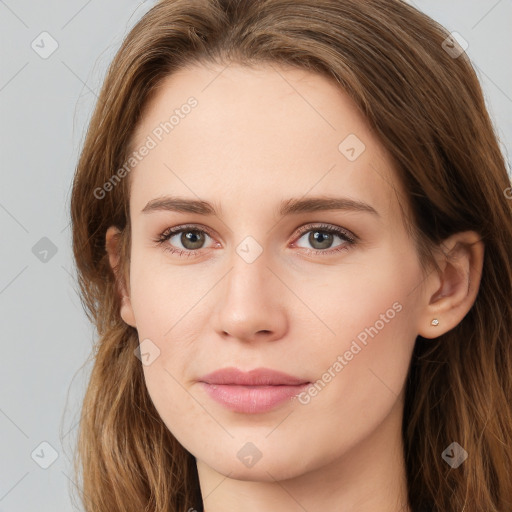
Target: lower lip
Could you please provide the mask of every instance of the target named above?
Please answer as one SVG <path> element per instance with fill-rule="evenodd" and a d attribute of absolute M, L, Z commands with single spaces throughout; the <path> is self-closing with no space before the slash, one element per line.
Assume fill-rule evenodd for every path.
<path fill-rule="evenodd" d="M 201 381 L 200 383 L 211 398 L 225 406 L 229 409 L 237 412 L 246 413 L 260 413 L 272 410 L 280 404 L 298 395 L 310 385 L 309 383 L 298 385 L 251 386 L 209 384 Z"/>

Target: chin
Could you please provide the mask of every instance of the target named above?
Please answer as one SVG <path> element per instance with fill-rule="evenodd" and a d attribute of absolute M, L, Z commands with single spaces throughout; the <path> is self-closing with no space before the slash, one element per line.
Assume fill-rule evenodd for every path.
<path fill-rule="evenodd" d="M 224 460 L 219 465 L 219 460 L 215 458 L 211 466 L 206 459 L 205 464 L 209 465 L 212 469 L 221 474 L 232 479 L 243 481 L 273 482 L 277 480 L 280 481 L 297 477 L 307 471 L 302 462 L 296 461 L 284 454 L 273 452 L 272 456 L 265 457 L 264 454 L 252 467 L 246 467 L 236 456 L 232 459 L 228 460 Z"/>

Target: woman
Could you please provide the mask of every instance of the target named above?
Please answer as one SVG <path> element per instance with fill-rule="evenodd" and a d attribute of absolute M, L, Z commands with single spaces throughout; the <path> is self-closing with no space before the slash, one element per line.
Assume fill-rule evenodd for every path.
<path fill-rule="evenodd" d="M 435 22 L 403 2 L 390 0 L 292 0 L 202 1 L 162 0 L 130 32 L 109 69 L 78 164 L 72 195 L 73 242 L 83 299 L 99 332 L 94 365 L 84 403 L 76 464 L 83 481 L 82 498 L 87 511 L 174 511 L 283 510 L 501 512 L 512 509 L 512 270 L 512 213 L 507 172 L 475 73 L 457 41 Z"/>

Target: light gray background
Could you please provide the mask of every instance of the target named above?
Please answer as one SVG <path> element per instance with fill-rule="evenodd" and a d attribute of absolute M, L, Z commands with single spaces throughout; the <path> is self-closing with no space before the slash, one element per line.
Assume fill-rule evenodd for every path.
<path fill-rule="evenodd" d="M 82 367 L 90 353 L 94 333 L 82 310 L 73 277 L 68 210 L 71 180 L 87 124 L 106 69 L 126 33 L 155 2 L 128 0 L 78 0 L 37 2 L 33 1 L 0 0 L 0 128 L 1 132 L 0 161 L 1 176 L 0 199 L 0 297 L 2 357 L 0 364 L 0 427 L 1 431 L 0 512 L 56 512 L 82 509 L 72 504 L 69 491 L 73 488 L 71 460 L 79 409 L 91 364 Z M 512 51 L 512 0 L 417 0 L 412 3 L 452 31 L 457 31 L 470 43 L 467 51 L 479 74 L 490 111 L 506 154 L 512 155 L 512 67 L 509 62 Z M 58 49 L 44 60 L 30 45 L 46 30 L 58 43 Z M 38 465 L 51 462 L 52 449 L 41 442 L 48 442 L 59 457 L 46 469 Z M 40 252 L 48 248 L 48 241 L 40 241 L 44 236 L 52 242 L 56 254 Z"/>

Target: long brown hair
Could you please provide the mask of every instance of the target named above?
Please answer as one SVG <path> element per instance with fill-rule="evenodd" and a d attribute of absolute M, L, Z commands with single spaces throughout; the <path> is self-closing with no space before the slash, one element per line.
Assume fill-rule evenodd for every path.
<path fill-rule="evenodd" d="M 402 433 L 410 504 L 415 512 L 424 503 L 441 512 L 504 512 L 512 509 L 512 201 L 505 196 L 510 180 L 476 75 L 465 53 L 457 57 L 446 51 L 447 31 L 421 12 L 399 0 L 161 0 L 132 28 L 110 66 L 91 121 L 76 170 L 71 201 L 73 244 L 83 302 L 99 333 L 93 356 L 94 365 L 82 409 L 74 470 L 82 486 L 81 498 L 87 512 L 183 512 L 203 509 L 194 457 L 179 444 L 160 418 L 146 390 L 141 363 L 133 354 L 138 344 L 137 331 L 121 321 L 115 275 L 109 265 L 105 247 L 105 232 L 113 224 L 121 230 L 123 279 L 126 275 L 130 248 L 129 179 L 117 179 L 127 158 L 133 133 L 153 92 L 163 79 L 187 64 L 240 62 L 245 65 L 277 63 L 313 71 L 335 81 L 352 98 L 394 160 L 397 175 L 406 190 L 413 214 L 408 224 L 423 264 L 432 261 L 432 249 L 453 233 L 475 229 L 485 244 L 484 267 L 476 302 L 458 326 L 435 340 L 417 339 L 407 380 Z M 469 453 L 466 461 L 455 470 L 442 459 L 442 451 L 455 440 Z M 104 184 L 119 174 L 106 193 Z"/>

